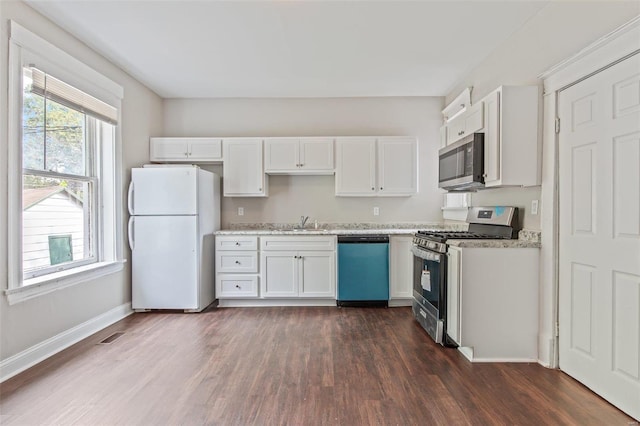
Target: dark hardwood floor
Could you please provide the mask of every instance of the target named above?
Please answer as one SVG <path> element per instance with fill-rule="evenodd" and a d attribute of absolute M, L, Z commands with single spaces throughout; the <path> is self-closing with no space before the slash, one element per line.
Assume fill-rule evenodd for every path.
<path fill-rule="evenodd" d="M 197 425 L 208 424 L 233 425 L 455 425 L 459 424 L 550 425 L 631 425 L 634 421 L 562 372 L 533 364 L 471 364 L 455 350 L 435 345 L 413 319 L 409 308 L 285 308 L 237 308 L 211 309 L 200 314 L 150 313 L 132 315 L 0 385 L 0 425 L 76 424 L 81 425 Z M 98 343 L 117 331 L 125 333 L 110 343 Z"/>

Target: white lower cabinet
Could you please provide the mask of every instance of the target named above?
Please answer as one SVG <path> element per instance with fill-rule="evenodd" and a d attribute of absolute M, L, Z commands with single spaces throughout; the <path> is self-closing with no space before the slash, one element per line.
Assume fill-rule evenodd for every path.
<path fill-rule="evenodd" d="M 258 236 L 216 236 L 216 243 L 215 265 L 216 271 L 216 298 L 221 299 L 254 298 L 258 297 L 258 245 Z"/>
<path fill-rule="evenodd" d="M 539 248 L 463 248 L 451 246 L 448 248 L 447 285 L 447 320 L 446 331 L 449 337 L 459 345 L 459 349 L 469 360 L 477 362 L 506 361 L 535 362 L 538 358 L 538 286 Z"/>
<path fill-rule="evenodd" d="M 413 236 L 390 236 L 390 279 L 389 284 L 390 306 L 411 306 L 413 291 L 413 256 L 411 249 Z"/>
<path fill-rule="evenodd" d="M 335 298 L 336 287 L 335 258 L 335 237 L 314 237 L 296 236 L 292 237 L 261 237 L 260 271 L 261 269 L 260 294 L 262 298 Z"/>

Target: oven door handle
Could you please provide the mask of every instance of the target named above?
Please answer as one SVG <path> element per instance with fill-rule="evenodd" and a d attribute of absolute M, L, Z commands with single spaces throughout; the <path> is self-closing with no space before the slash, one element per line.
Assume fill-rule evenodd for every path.
<path fill-rule="evenodd" d="M 412 253 L 417 257 L 422 259 L 436 262 L 440 263 L 442 258 L 443 254 L 433 252 L 421 249 L 415 246 L 412 246 L 411 249 Z"/>

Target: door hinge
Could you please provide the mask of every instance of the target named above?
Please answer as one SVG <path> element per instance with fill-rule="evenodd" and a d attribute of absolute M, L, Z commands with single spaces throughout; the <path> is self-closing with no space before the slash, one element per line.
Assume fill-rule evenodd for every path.
<path fill-rule="evenodd" d="M 557 321 L 555 324 L 554 337 L 559 337 L 559 324 Z"/>
<path fill-rule="evenodd" d="M 555 119 L 555 133 L 558 134 L 560 133 L 560 119 L 561 118 L 557 117 Z"/>

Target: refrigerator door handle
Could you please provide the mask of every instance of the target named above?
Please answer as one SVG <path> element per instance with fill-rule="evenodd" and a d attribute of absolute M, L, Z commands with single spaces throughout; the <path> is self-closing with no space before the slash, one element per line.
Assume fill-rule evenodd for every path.
<path fill-rule="evenodd" d="M 132 215 L 129 219 L 128 226 L 128 240 L 130 249 L 133 251 L 134 247 L 133 228 L 134 230 L 134 218 Z"/>
<path fill-rule="evenodd" d="M 131 181 L 128 190 L 127 203 L 129 214 L 132 215 L 134 214 L 133 209 L 133 181 Z"/>

